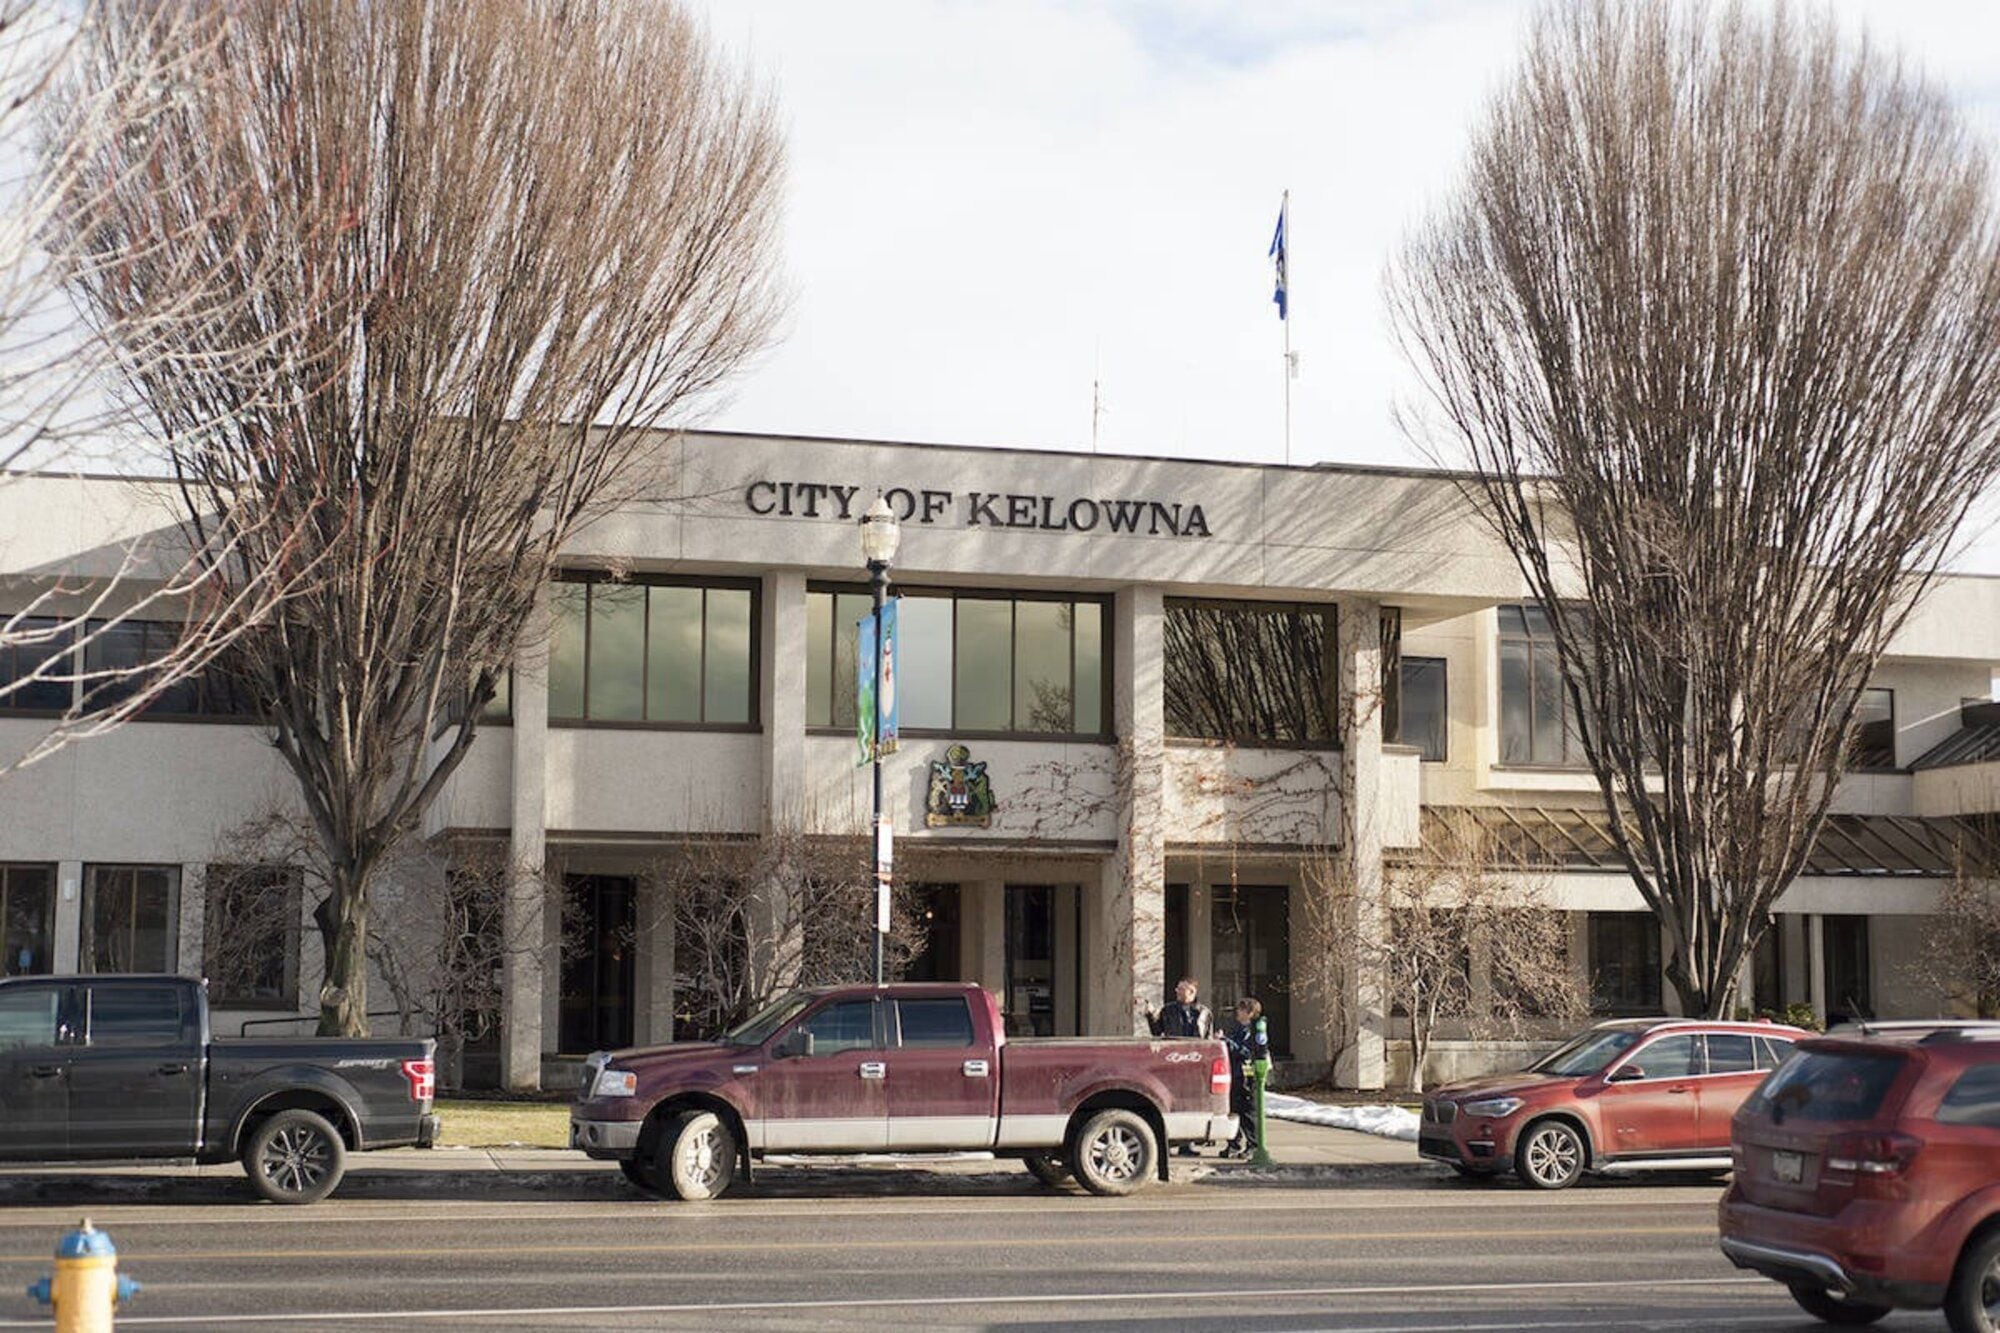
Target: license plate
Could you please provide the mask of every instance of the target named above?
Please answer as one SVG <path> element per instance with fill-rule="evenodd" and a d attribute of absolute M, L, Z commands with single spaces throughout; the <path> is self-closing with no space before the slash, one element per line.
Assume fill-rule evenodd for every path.
<path fill-rule="evenodd" d="M 1771 1160 L 1773 1177 L 1780 1183 L 1795 1184 L 1802 1182 L 1803 1172 L 1803 1159 L 1800 1153 L 1786 1151 L 1774 1151 Z"/>

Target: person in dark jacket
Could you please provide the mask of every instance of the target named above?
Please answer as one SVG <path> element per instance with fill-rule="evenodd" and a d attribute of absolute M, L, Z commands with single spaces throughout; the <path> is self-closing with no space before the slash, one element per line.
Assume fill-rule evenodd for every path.
<path fill-rule="evenodd" d="M 1269 1055 L 1267 1028 L 1262 1017 L 1262 1002 L 1254 997 L 1244 997 L 1236 1002 L 1234 1009 L 1235 1022 L 1224 1036 L 1232 1071 L 1231 1111 L 1238 1116 L 1238 1134 L 1223 1154 L 1246 1159 L 1254 1155 L 1258 1145 L 1255 1106 L 1250 1080 L 1250 1068 L 1255 1061 Z"/>
<path fill-rule="evenodd" d="M 1209 1039 L 1215 1034 L 1212 1012 L 1198 1001 L 1198 984 L 1193 977 L 1184 977 L 1175 985 L 1175 1001 L 1146 1013 L 1150 1030 L 1155 1037 Z M 1178 1155 L 1190 1157 L 1198 1155 L 1192 1144 L 1184 1143 L 1177 1148 Z"/>

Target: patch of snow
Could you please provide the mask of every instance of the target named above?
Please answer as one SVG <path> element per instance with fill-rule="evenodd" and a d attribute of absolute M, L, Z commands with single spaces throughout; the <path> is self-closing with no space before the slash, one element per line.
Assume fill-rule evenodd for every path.
<path fill-rule="evenodd" d="M 1419 1136 L 1419 1116 L 1406 1108 L 1393 1105 L 1328 1105 L 1289 1095 L 1270 1093 L 1265 1097 L 1268 1116 L 1294 1121 L 1355 1131 L 1397 1140 L 1415 1142 Z"/>

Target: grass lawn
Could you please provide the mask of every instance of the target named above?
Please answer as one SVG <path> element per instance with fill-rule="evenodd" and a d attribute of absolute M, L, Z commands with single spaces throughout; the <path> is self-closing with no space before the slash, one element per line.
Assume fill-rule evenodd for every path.
<path fill-rule="evenodd" d="M 488 1147 L 515 1146 L 558 1148 L 567 1147 L 569 1103 L 563 1102 L 439 1100 L 434 1107 L 441 1121 L 440 1146 Z"/>

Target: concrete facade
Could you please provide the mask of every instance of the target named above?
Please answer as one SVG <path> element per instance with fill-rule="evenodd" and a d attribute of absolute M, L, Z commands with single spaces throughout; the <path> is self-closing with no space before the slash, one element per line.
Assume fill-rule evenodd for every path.
<path fill-rule="evenodd" d="M 1104 598 L 1106 724 L 1092 734 L 915 731 L 885 763 L 886 806 L 909 877 L 949 887 L 958 973 L 1028 1003 L 1057 1032 L 1131 1032 L 1182 967 L 1214 989 L 1252 976 L 1284 989 L 1296 971 L 1288 913 L 1311 863 L 1332 855 L 1356 886 L 1352 931 L 1384 938 L 1383 867 L 1417 845 L 1427 806 L 1587 807 L 1595 789 L 1585 773 L 1501 763 L 1497 608 L 1522 598 L 1520 578 L 1447 477 L 1396 469 L 1312 468 L 693 433 L 661 439 L 657 485 L 586 530 L 566 555 L 569 568 L 619 576 L 741 580 L 755 589 L 753 724 L 711 728 L 570 723 L 550 717 L 550 635 L 538 625 L 516 660 L 507 718 L 486 724 L 424 830 L 504 846 L 512 872 L 498 1077 L 528 1087 L 552 1072 L 574 1004 L 574 929 L 558 904 L 563 875 L 635 876 L 690 839 L 746 839 L 783 830 L 855 837 L 868 828 L 870 787 L 850 733 L 809 721 L 813 598 L 863 581 L 855 519 L 880 490 L 906 515 L 893 577 L 899 588 Z M 203 875 L 235 825 L 290 802 L 290 777 L 256 725 L 145 719 L 0 779 L 0 864 L 54 867 L 53 966 L 78 960 L 79 885 L 93 865 L 174 866 L 179 884 L 171 965 L 192 974 L 203 968 Z M 1236 745 L 1170 736 L 1165 711 L 1166 621 L 1179 599 L 1298 603 L 1335 612 L 1338 735 L 1325 743 Z M 1839 793 L 1842 811 L 1918 818 L 1994 810 L 1993 764 L 1912 772 L 1911 764 L 1959 727 L 1962 702 L 1989 697 L 2000 654 L 2000 582 L 1946 578 L 1900 638 L 1876 683 L 1895 692 L 1895 770 L 1853 775 Z M 171 528 L 169 500 L 141 482 L 21 478 L 0 490 L 0 614 L 52 577 L 107 577 Z M 1784 998 L 1826 1008 L 1827 919 L 1863 917 L 1873 1000 L 1883 1012 L 1921 1011 L 1936 999 L 1912 992 L 1897 960 L 1914 947 L 1937 885 L 1923 877 L 1806 876 L 1780 902 Z M 1288 995 L 1289 1051 L 1301 1072 L 1328 1066 L 1350 1086 L 1377 1087 L 1401 1074 L 1400 1029 L 1376 980 L 1361 975 L 1342 996 L 1346 1028 L 1330 1038 L 1312 995 Z M 1383 618 L 1400 627 L 1401 656 L 1442 659 L 1447 685 L 1446 754 L 1435 763 L 1383 736 Z M 657 901 L 643 900 L 636 914 L 626 1003 L 633 1041 L 666 1040 L 676 1011 L 675 940 Z M 986 766 L 998 803 L 990 828 L 926 826 L 931 766 L 961 739 Z M 1587 965 L 1587 914 L 1644 910 L 1628 880 L 1610 872 L 1553 875 L 1551 900 L 1576 915 L 1578 967 Z M 222 1012 L 219 1031 L 316 1007 L 318 957 L 302 906 L 295 1004 Z M 0 710 L 0 763 L 30 746 L 48 720 Z M 1444 1042 L 1432 1075 L 1506 1058 L 1507 1048 Z M 649 879 L 638 895 L 672 892 Z"/>

